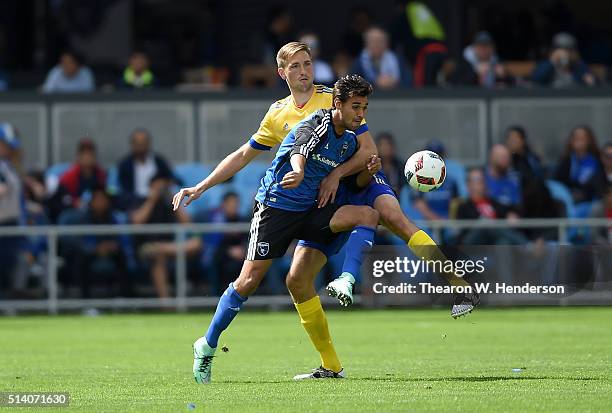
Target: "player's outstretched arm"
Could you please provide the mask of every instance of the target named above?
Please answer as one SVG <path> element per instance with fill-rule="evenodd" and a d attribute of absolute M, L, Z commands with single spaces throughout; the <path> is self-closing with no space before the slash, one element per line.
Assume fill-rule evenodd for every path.
<path fill-rule="evenodd" d="M 227 180 L 233 176 L 263 151 L 254 148 L 247 142 L 220 162 L 211 174 L 195 186 L 191 187 L 183 188 L 174 195 L 173 200 L 173 209 L 176 210 L 180 207 L 182 200 L 186 197 L 185 207 L 198 198 L 207 190 L 218 184 Z"/>
<path fill-rule="evenodd" d="M 358 135 L 359 149 L 350 159 L 337 167 L 321 182 L 318 199 L 319 199 L 319 207 L 323 207 L 329 202 L 334 202 L 340 180 L 345 177 L 362 171 L 372 155 L 378 155 L 378 151 L 369 131 L 366 131 Z"/>

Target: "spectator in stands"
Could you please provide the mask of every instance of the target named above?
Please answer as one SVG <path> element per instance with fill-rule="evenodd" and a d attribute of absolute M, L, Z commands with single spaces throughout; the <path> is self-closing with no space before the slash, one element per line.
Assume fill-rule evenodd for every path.
<path fill-rule="evenodd" d="M 148 56 L 142 52 L 134 52 L 129 59 L 128 65 L 125 69 L 122 77 L 119 83 L 119 87 L 125 89 L 133 89 L 135 90 L 150 89 L 156 86 L 156 80 L 150 68 L 150 64 Z"/>
<path fill-rule="evenodd" d="M 289 9 L 283 6 L 275 5 L 277 6 L 272 6 L 268 13 L 268 24 L 265 41 L 265 52 L 264 63 L 265 63 L 271 66 L 276 66 L 276 55 L 278 50 L 287 43 L 294 40 L 292 32 L 292 22 L 293 18 Z"/>
<path fill-rule="evenodd" d="M 489 162 L 485 176 L 486 182 L 486 186 L 488 189 L 488 196 L 497 202 L 507 207 L 512 208 L 518 211 L 520 209 L 521 201 L 520 183 L 518 177 L 515 172 L 511 170 L 511 158 L 510 151 L 503 144 L 496 144 L 491 147 L 489 158 Z"/>
<path fill-rule="evenodd" d="M 590 216 L 593 218 L 605 218 L 612 222 L 612 185 L 608 184 L 602 200 L 595 203 L 592 208 Z M 592 234 L 592 243 L 597 244 L 612 244 L 612 225 L 606 227 L 594 228 Z"/>
<path fill-rule="evenodd" d="M 494 41 L 491 35 L 485 31 L 481 31 L 476 34 L 471 45 L 467 46 L 464 50 L 462 59 L 458 63 L 453 74 L 451 74 L 450 83 L 457 85 L 463 85 L 478 86 L 486 88 L 494 88 L 500 85 L 510 83 L 510 79 L 505 68 L 501 63 L 495 51 Z"/>
<path fill-rule="evenodd" d="M 335 54 L 331 64 L 334 74 L 335 79 L 342 77 L 350 73 L 352 62 L 351 58 L 346 51 L 341 50 L 336 53 Z"/>
<path fill-rule="evenodd" d="M 34 291 L 25 291 L 29 281 L 32 277 L 37 278 L 40 286 L 47 285 L 46 272 L 46 262 L 47 238 L 43 235 L 26 237 L 20 257 L 20 263 L 16 274 L 14 287 L 22 297 L 31 297 Z M 46 225 L 50 224 L 46 209 L 46 200 L 47 192 L 45 186 L 44 173 L 37 171 L 30 171 L 23 177 L 24 189 L 24 221 L 26 225 L 33 226 Z"/>
<path fill-rule="evenodd" d="M 518 216 L 516 212 L 487 195 L 487 189 L 485 177 L 483 172 L 480 168 L 476 168 L 469 171 L 467 182 L 469 198 L 460 204 L 457 211 L 457 219 L 516 219 Z M 520 232 L 510 228 L 498 229 L 467 229 L 462 231 L 458 238 L 458 243 L 469 245 L 492 245 L 513 244 L 511 245 L 523 244 L 527 242 L 526 237 Z"/>
<path fill-rule="evenodd" d="M 343 36 L 342 49 L 346 51 L 351 58 L 354 58 L 358 57 L 364 47 L 364 34 L 372 25 L 372 18 L 369 12 L 364 7 L 355 7 L 350 11 L 348 26 L 347 30 Z"/>
<path fill-rule="evenodd" d="M 95 90 L 95 85 L 93 73 L 88 67 L 83 65 L 81 58 L 77 54 L 70 52 L 66 52 L 61 55 L 59 64 L 50 71 L 42 88 L 44 93 L 62 93 L 85 92 L 91 92 Z"/>
<path fill-rule="evenodd" d="M 389 132 L 380 132 L 376 138 L 377 147 L 382 163 L 382 170 L 388 179 L 391 186 L 396 193 L 399 194 L 406 181 L 403 173 L 404 169 L 403 163 L 397 154 L 396 144 L 393 135 Z"/>
<path fill-rule="evenodd" d="M 313 62 L 314 76 L 314 82 L 318 84 L 324 84 L 332 87 L 335 79 L 334 73 L 330 65 L 325 61 L 320 58 L 320 45 L 319 38 L 314 32 L 306 32 L 300 37 L 299 41 L 308 45 L 310 49 Z"/>
<path fill-rule="evenodd" d="M 77 149 L 76 163 L 60 177 L 58 187 L 49 200 L 49 209 L 50 217 L 54 222 L 63 210 L 70 208 L 81 208 L 85 206 L 89 200 L 93 189 L 99 187 L 105 187 L 106 183 L 106 173 L 97 161 L 95 144 L 91 139 L 86 137 L 80 140 Z"/>
<path fill-rule="evenodd" d="M 119 294 L 123 296 L 133 296 L 132 284 L 128 270 L 128 260 L 133 260 L 133 250 L 130 238 L 126 235 L 95 235 L 82 237 L 79 243 L 76 255 L 73 279 L 78 281 L 81 289 L 81 293 L 84 298 L 89 298 L 91 294 L 91 286 L 95 280 L 104 280 L 110 287 L 114 281 L 119 287 Z M 91 199 L 84 213 L 80 224 L 91 225 L 117 225 L 126 223 L 119 212 L 113 210 L 110 196 L 103 187 L 97 187 L 92 192 Z"/>
<path fill-rule="evenodd" d="M 14 128 L 10 124 L 4 123 L 0 125 L 0 227 L 9 227 L 19 225 L 22 217 L 21 203 L 23 194 L 23 185 L 20 177 L 12 161 L 13 156 L 13 152 L 19 148 L 19 142 L 17 134 Z M 9 284 L 9 276 L 11 276 L 17 262 L 16 258 L 21 242 L 21 238 L 12 236 L 8 237 L 0 237 L 0 265 L 2 269 L 0 279 L 0 291 Z"/>
<path fill-rule="evenodd" d="M 235 278 L 236 274 L 239 273 L 246 254 L 246 243 L 249 235 L 240 231 L 235 233 L 211 234 L 216 239 L 212 264 L 217 271 L 218 280 L 219 286 L 225 286 Z M 233 192 L 228 192 L 224 196 L 220 207 L 212 211 L 208 221 L 215 223 L 233 223 L 246 221 L 239 215 L 240 199 L 237 193 Z"/>
<path fill-rule="evenodd" d="M 119 204 L 122 208 L 129 209 L 143 202 L 148 196 L 150 180 L 154 176 L 160 176 L 169 179 L 173 179 L 173 174 L 170 166 L 167 160 L 162 156 L 152 151 L 151 146 L 152 139 L 149 130 L 140 128 L 133 131 L 130 136 L 131 152 L 118 163 Z"/>
<path fill-rule="evenodd" d="M 552 49 L 547 60 L 541 62 L 537 65 L 532 74 L 532 81 L 538 84 L 558 88 L 570 87 L 578 85 L 587 86 L 594 86 L 596 83 L 596 79 L 585 62 L 581 58 L 577 49 L 576 40 L 573 35 L 562 31 L 554 36 L 552 44 Z"/>
<path fill-rule="evenodd" d="M 364 37 L 365 47 L 354 62 L 351 72 L 362 76 L 376 87 L 383 89 L 392 89 L 399 85 L 402 79 L 402 69 L 396 54 L 389 49 L 389 42 L 387 33 L 383 29 L 376 27 L 372 27 L 365 32 Z"/>
<path fill-rule="evenodd" d="M 612 184 L 612 141 L 608 141 L 603 147 L 601 154 L 601 160 L 604 168 L 604 172 L 606 176 L 608 185 Z"/>
<path fill-rule="evenodd" d="M 441 187 L 434 191 L 425 193 L 421 192 L 410 192 L 413 200 L 414 207 L 422 214 L 424 218 L 429 220 L 448 219 L 452 202 L 459 197 L 458 185 L 454 178 L 447 173 L 445 181 Z M 436 140 L 428 142 L 426 149 L 435 152 L 444 159 L 446 155 L 446 150 L 443 144 Z"/>
<path fill-rule="evenodd" d="M 561 159 L 554 176 L 555 179 L 563 183 L 570 189 L 573 198 L 576 203 L 588 202 L 601 197 L 605 186 L 606 178 L 600 159 L 599 150 L 595 136 L 591 128 L 585 125 L 581 125 L 573 128 L 568 139 L 565 152 Z"/>
<path fill-rule="evenodd" d="M 414 86 L 419 87 L 436 85 L 439 73 L 447 57 L 448 52 L 445 42 L 445 31 L 440 22 L 428 6 L 422 2 L 409 0 L 398 0 L 396 4 L 396 14 L 390 30 L 392 47 L 404 60 L 414 68 Z"/>
<path fill-rule="evenodd" d="M 515 125 L 509 127 L 505 133 L 505 145 L 511 153 L 512 159 L 512 169 L 518 173 L 522 180 L 528 177 L 531 178 L 536 177 L 541 179 L 544 175 L 544 171 L 540 157 L 535 153 L 531 149 L 527 139 L 527 133 L 523 126 Z"/>
<path fill-rule="evenodd" d="M 553 218 L 563 216 L 562 207 L 552 196 L 544 180 L 544 170 L 539 156 L 532 151 L 527 140 L 527 134 L 523 126 L 510 126 L 505 132 L 505 144 L 512 155 L 512 170 L 519 175 L 521 191 L 522 218 Z M 524 231 L 531 240 L 544 239 L 556 239 L 557 233 L 555 228 L 531 228 Z"/>
<path fill-rule="evenodd" d="M 141 205 L 130 212 L 130 221 L 134 224 L 165 223 L 180 223 L 185 224 L 190 222 L 190 218 L 184 210 L 173 211 L 172 202 L 171 179 L 161 174 L 157 174 L 151 180 L 147 198 Z M 150 272 L 157 295 L 161 298 L 170 298 L 170 293 L 168 280 L 169 276 L 169 266 L 171 259 L 177 255 L 177 246 L 172 235 L 147 234 L 135 237 L 136 248 L 140 256 L 150 267 Z M 200 252 L 202 247 L 201 237 L 192 237 L 182 245 L 188 256 L 192 257 Z"/>

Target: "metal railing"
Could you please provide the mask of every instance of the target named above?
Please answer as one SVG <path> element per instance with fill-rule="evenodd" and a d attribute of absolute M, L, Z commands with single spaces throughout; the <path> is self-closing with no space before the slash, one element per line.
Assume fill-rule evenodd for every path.
<path fill-rule="evenodd" d="M 89 306 L 110 308 L 173 307 L 180 311 L 185 311 L 191 306 L 216 306 L 217 297 L 187 297 L 187 260 L 184 242 L 190 234 L 223 233 L 248 233 L 250 223 L 194 223 L 185 224 L 112 225 L 44 226 L 28 226 L 0 227 L 0 245 L 3 237 L 14 236 L 45 236 L 48 244 L 48 256 L 46 268 L 48 291 L 47 300 L 8 300 L 0 301 L 0 310 L 46 310 L 50 314 L 57 314 L 60 309 L 76 309 Z M 63 236 L 96 235 L 120 235 L 122 234 L 173 234 L 177 244 L 175 288 L 175 297 L 170 299 L 142 298 L 77 299 L 60 299 L 58 285 L 58 237 Z M 596 228 L 612 226 L 612 220 L 601 218 L 589 218 L 587 219 L 528 219 L 506 220 L 458 220 L 414 221 L 418 226 L 430 228 L 436 241 L 440 240 L 442 231 L 448 229 L 456 230 L 469 229 L 497 229 L 558 228 L 558 242 L 565 245 L 568 241 L 568 229 L 580 227 Z M 249 300 L 253 305 L 284 306 L 290 304 L 289 297 L 262 297 Z"/>

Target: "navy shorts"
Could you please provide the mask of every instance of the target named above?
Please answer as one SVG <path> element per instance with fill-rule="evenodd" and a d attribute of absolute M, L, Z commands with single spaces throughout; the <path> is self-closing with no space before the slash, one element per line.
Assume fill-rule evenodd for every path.
<path fill-rule="evenodd" d="M 389 195 L 397 198 L 397 195 L 389 184 L 385 175 L 380 172 L 375 175 L 370 183 L 364 189 L 359 192 L 352 192 L 345 188 L 339 191 L 340 195 L 336 200 L 336 204 L 343 205 L 366 205 L 374 208 L 374 203 L 377 198 L 382 195 Z M 325 254 L 328 258 L 338 253 L 342 248 L 350 236 L 350 232 L 348 231 L 340 234 L 332 243 L 325 244 L 304 240 L 300 240 L 298 243 L 299 246 L 313 248 L 319 250 Z"/>

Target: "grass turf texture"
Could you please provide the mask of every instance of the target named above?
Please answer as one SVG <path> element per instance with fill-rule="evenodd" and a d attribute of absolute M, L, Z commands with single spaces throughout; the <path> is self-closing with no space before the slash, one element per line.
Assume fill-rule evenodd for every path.
<path fill-rule="evenodd" d="M 77 316 L 0 318 L 0 391 L 68 391 L 71 395 L 70 411 L 194 411 L 198 412 L 303 411 L 341 412 L 374 411 L 547 411 L 609 411 L 612 398 L 612 308 L 529 308 L 519 309 L 478 310 L 468 317 L 453 321 L 445 310 L 363 311 L 329 311 L 328 316 L 334 340 L 349 377 L 345 380 L 292 382 L 293 374 L 307 372 L 318 364 L 318 358 L 300 325 L 295 312 L 263 313 L 243 311 L 218 343 L 229 348 L 229 352 L 218 351 L 213 367 L 213 385 L 196 385 L 191 375 L 192 355 L 191 344 L 208 324 L 211 314 L 107 315 L 92 318 Z M 512 372 L 512 368 L 525 368 L 519 373 Z"/>

